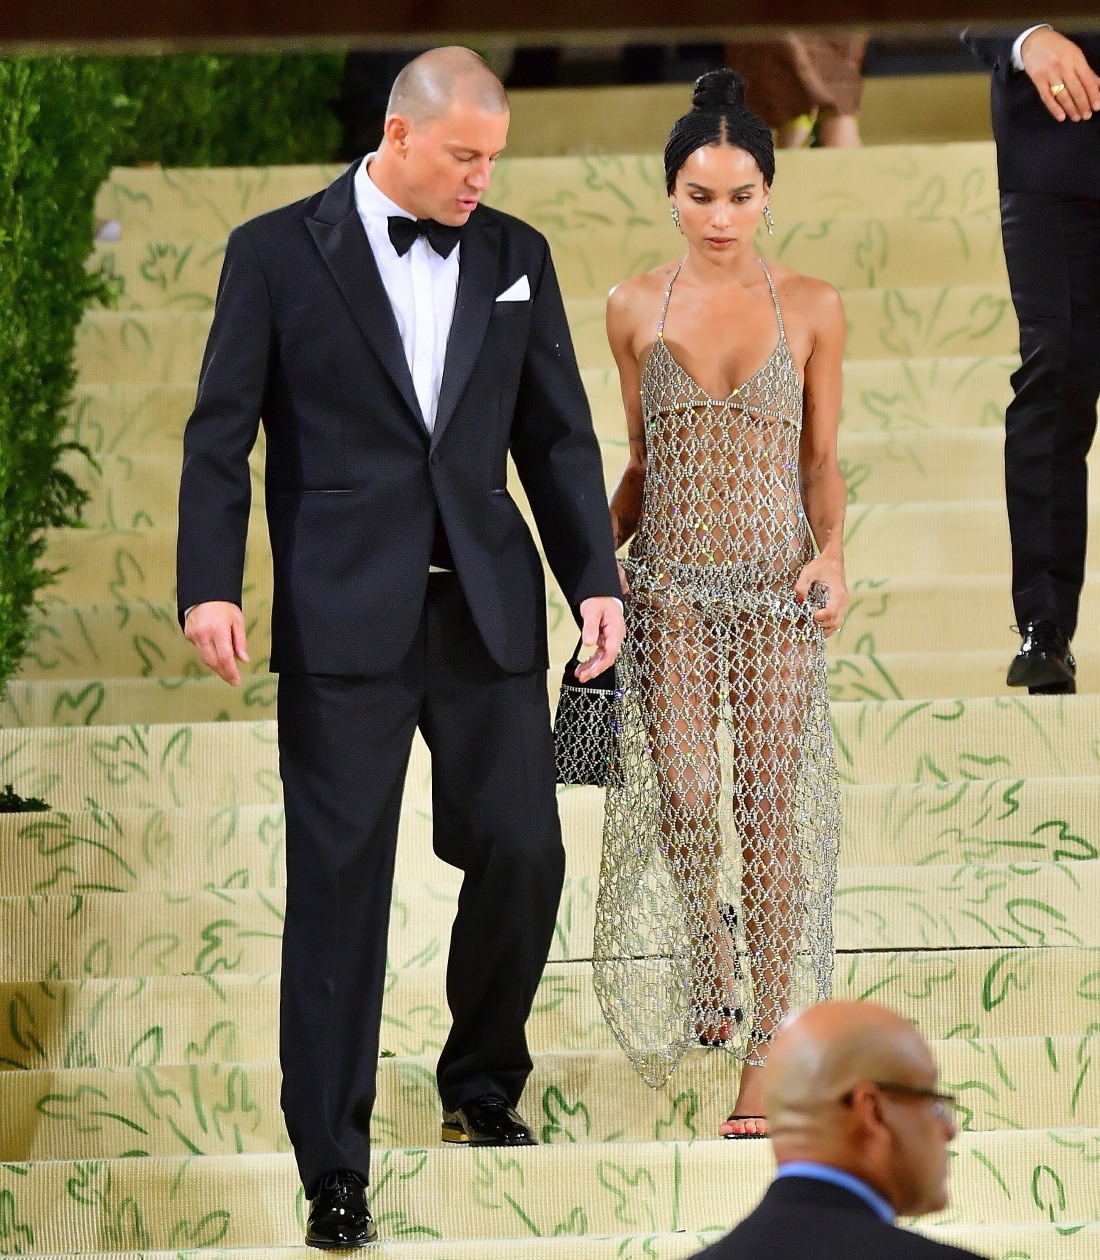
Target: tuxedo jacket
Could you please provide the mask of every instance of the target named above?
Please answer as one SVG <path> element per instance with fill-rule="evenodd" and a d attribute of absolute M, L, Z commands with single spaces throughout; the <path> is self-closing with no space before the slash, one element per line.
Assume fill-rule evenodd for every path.
<path fill-rule="evenodd" d="M 354 201 L 354 165 L 323 192 L 242 224 L 229 237 L 195 408 L 185 430 L 177 555 L 177 601 L 181 612 L 199 601 L 225 600 L 240 604 L 251 491 L 247 460 L 262 420 L 266 438 L 265 499 L 273 562 L 272 671 L 378 676 L 400 664 L 420 623 L 433 548 L 441 525 L 474 620 L 492 658 L 509 673 L 547 668 L 544 573 L 536 544 L 506 486 L 509 451 L 528 497 L 550 567 L 573 608 L 589 597 L 619 593 L 600 456 L 547 243 L 536 230 L 510 215 L 479 205 L 461 231 L 459 284 L 433 433 L 424 425 L 394 314 Z M 494 300 L 525 276 L 531 297 L 522 301 Z"/>
<path fill-rule="evenodd" d="M 963 35 L 964 42 L 977 57 L 992 70 L 991 95 L 992 124 L 997 148 L 999 186 L 1002 192 L 1037 192 L 1100 198 L 1100 113 L 1083 122 L 1057 122 L 1047 109 L 1027 74 L 1012 67 L 1011 50 L 1019 29 L 1010 33 L 980 34 L 969 28 Z M 1082 49 L 1091 67 L 1100 74 L 1100 34 L 1068 35 Z"/>
<path fill-rule="evenodd" d="M 730 1233 L 697 1255 L 699 1260 L 836 1260 L 848 1257 L 879 1260 L 978 1260 L 975 1253 L 951 1246 L 884 1222 L 865 1201 L 845 1188 L 815 1179 L 791 1176 L 774 1180 L 759 1205 Z"/>

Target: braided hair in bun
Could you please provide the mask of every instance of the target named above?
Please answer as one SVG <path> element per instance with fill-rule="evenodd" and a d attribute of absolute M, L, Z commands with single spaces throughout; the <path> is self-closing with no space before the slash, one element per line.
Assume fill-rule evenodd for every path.
<path fill-rule="evenodd" d="M 754 158 L 767 185 L 771 186 L 775 171 L 774 141 L 770 129 L 763 119 L 745 107 L 745 82 L 738 73 L 727 68 L 710 71 L 699 77 L 694 86 L 691 110 L 679 118 L 673 126 L 664 150 L 664 161 L 667 192 L 672 193 L 679 172 L 691 154 L 702 147 L 724 145 L 743 149 Z"/>

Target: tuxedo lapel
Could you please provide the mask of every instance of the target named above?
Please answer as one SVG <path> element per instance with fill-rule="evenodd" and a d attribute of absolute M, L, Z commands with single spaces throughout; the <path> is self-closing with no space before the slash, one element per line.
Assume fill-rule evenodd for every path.
<path fill-rule="evenodd" d="M 326 190 L 315 216 L 306 218 L 306 225 L 343 296 L 360 330 L 395 385 L 422 431 L 426 430 L 394 313 L 354 200 L 354 174 L 358 164 L 354 165 Z"/>
<path fill-rule="evenodd" d="M 432 441 L 433 448 L 437 445 L 466 387 L 482 347 L 492 312 L 499 269 L 500 225 L 475 211 L 461 237 L 460 270 L 455 310 L 448 342 Z"/>

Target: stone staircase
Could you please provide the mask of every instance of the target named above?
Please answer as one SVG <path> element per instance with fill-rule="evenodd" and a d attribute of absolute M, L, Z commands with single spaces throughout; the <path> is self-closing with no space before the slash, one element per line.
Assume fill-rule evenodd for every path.
<path fill-rule="evenodd" d="M 31 653 L 0 709 L 0 781 L 51 803 L 51 812 L 0 819 L 0 1253 L 223 1256 L 300 1255 L 303 1204 L 277 1102 L 277 967 L 283 896 L 283 824 L 273 721 L 275 681 L 267 672 L 270 561 L 259 514 L 249 547 L 245 597 L 253 665 L 237 691 L 204 676 L 174 619 L 173 548 L 180 448 L 227 231 L 237 221 L 320 188 L 335 170 L 115 171 L 98 210 L 122 224 L 122 239 L 96 254 L 125 284 L 120 309 L 89 314 L 80 333 L 72 434 L 95 452 L 97 467 L 72 465 L 93 493 L 85 529 L 56 531 L 48 559 L 66 568 L 38 620 Z M 1077 648 L 1083 695 L 1023 698 L 1002 685 L 1011 649 L 1007 532 L 1000 479 L 1000 428 L 1017 341 L 999 245 L 992 148 L 974 144 L 781 154 L 773 204 L 778 230 L 761 251 L 840 285 L 851 322 L 841 447 L 851 493 L 847 548 L 853 600 L 844 634 L 829 645 L 835 733 L 846 807 L 836 914 L 836 994 L 884 1000 L 915 1020 L 934 1044 L 947 1087 L 959 1093 L 965 1125 L 954 1149 L 951 1208 L 920 1227 L 1005 1260 L 1082 1260 L 1100 1255 L 1100 1094 L 1092 1064 L 1100 1021 L 1100 585 L 1087 588 Z M 737 1086 L 733 1063 L 720 1051 L 694 1051 L 662 1091 L 645 1088 L 611 1040 L 592 992 L 589 966 L 603 799 L 593 788 L 561 791 L 569 869 L 553 950 L 529 1028 L 537 1066 L 522 1106 L 544 1145 L 520 1152 L 441 1150 L 432 1066 L 447 1026 L 442 970 L 457 880 L 431 853 L 430 764 L 418 743 L 408 777 L 392 917 L 373 1199 L 387 1255 L 413 1260 L 685 1257 L 751 1207 L 770 1175 L 768 1144 L 713 1141 Z M 603 294 L 616 279 L 676 255 L 656 158 L 522 158 L 501 163 L 491 200 L 537 224 L 551 239 L 611 484 L 626 454 L 620 400 L 602 329 Z M 551 655 L 560 665 L 576 635 L 558 592 L 550 590 Z"/>

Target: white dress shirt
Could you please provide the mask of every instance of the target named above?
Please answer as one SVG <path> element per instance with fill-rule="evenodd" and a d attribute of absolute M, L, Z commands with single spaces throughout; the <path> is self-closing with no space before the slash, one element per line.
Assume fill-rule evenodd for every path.
<path fill-rule="evenodd" d="M 397 322 L 424 423 L 430 434 L 434 428 L 448 340 L 454 313 L 459 275 L 459 246 L 443 259 L 421 235 L 404 256 L 398 254 L 388 235 L 388 217 L 416 218 L 393 202 L 373 183 L 368 170 L 374 154 L 365 157 L 354 177 L 354 198 Z"/>

